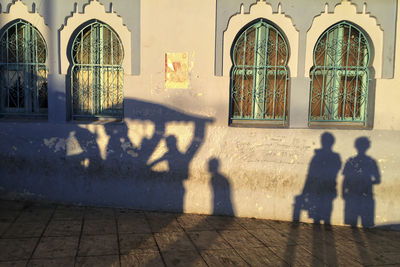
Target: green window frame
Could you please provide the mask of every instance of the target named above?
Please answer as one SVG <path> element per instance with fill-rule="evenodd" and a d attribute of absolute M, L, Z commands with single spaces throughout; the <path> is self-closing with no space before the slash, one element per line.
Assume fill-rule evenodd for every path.
<path fill-rule="evenodd" d="M 1 32 L 0 37 L 0 114 L 5 115 L 13 115 L 46 116 L 48 111 L 47 75 L 48 71 L 46 66 L 47 54 L 47 46 L 43 37 L 40 33 L 32 24 L 21 19 L 18 19 L 5 26 Z"/>
<path fill-rule="evenodd" d="M 238 35 L 233 45 L 231 56 L 233 65 L 230 75 L 231 79 L 230 94 L 230 119 L 233 124 L 248 123 L 267 122 L 285 126 L 287 124 L 288 110 L 288 87 L 289 77 L 287 65 L 289 55 L 287 41 L 279 29 L 264 19 L 258 19 L 242 30 Z"/>
<path fill-rule="evenodd" d="M 342 21 L 332 26 L 321 35 L 315 46 L 313 54 L 314 65 L 311 70 L 310 74 L 311 82 L 309 116 L 309 125 L 317 124 L 322 122 L 337 122 L 341 124 L 346 123 L 367 126 L 367 115 L 368 95 L 370 75 L 369 67 L 370 61 L 370 47 L 368 39 L 358 27 L 346 21 Z"/>
<path fill-rule="evenodd" d="M 82 28 L 76 35 L 72 43 L 71 58 L 73 64 L 71 68 L 71 82 L 72 88 L 71 92 L 72 106 L 72 119 L 85 118 L 96 118 L 105 117 L 122 119 L 123 115 L 123 89 L 124 71 L 122 65 L 124 54 L 123 47 L 120 39 L 116 32 L 110 27 L 102 22 L 95 20 Z"/>

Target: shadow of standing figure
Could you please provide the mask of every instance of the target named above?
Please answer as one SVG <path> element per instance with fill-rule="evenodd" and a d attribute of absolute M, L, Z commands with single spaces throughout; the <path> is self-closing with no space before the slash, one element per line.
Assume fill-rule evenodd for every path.
<path fill-rule="evenodd" d="M 332 151 L 332 147 L 335 140 L 333 134 L 326 132 L 321 135 L 321 141 L 322 149 L 315 149 L 315 154 L 312 159 L 309 168 L 305 184 L 301 195 L 295 196 L 295 201 L 293 215 L 293 221 L 299 221 L 300 217 L 300 211 L 305 209 L 308 213 L 308 217 L 314 219 L 314 223 L 318 223 L 330 224 L 333 200 L 337 197 L 336 185 L 337 175 L 341 167 L 341 160 L 339 154 Z"/>
<path fill-rule="evenodd" d="M 370 140 L 366 137 L 361 137 L 356 139 L 355 146 L 358 152 L 356 156 L 349 159 L 346 163 L 343 172 L 344 178 L 342 188 L 342 194 L 345 202 L 344 223 L 356 227 L 359 217 L 361 220 L 361 225 L 364 227 L 370 227 L 374 226 L 374 210 L 373 185 L 379 184 L 381 181 L 380 173 L 376 161 L 365 154 L 370 146 Z"/>
<path fill-rule="evenodd" d="M 235 214 L 233 206 L 231 200 L 231 190 L 229 180 L 219 172 L 219 160 L 215 158 L 210 159 L 208 164 L 209 170 L 211 174 L 211 178 L 210 182 L 212 186 L 213 196 L 213 210 L 212 215 L 229 215 L 234 216 Z"/>

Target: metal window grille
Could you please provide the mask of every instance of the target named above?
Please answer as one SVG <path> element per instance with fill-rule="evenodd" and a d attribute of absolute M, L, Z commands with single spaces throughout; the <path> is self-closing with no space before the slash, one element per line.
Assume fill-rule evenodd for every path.
<path fill-rule="evenodd" d="M 369 42 L 363 33 L 355 26 L 347 22 L 340 22 L 330 28 L 322 34 L 317 43 L 314 50 L 314 65 L 311 71 L 311 95 L 309 115 L 309 122 L 353 122 L 366 124 L 368 98 L 369 78 L 369 67 L 370 55 Z"/>
<path fill-rule="evenodd" d="M 47 70 L 46 66 L 47 48 L 44 39 L 37 29 L 31 24 L 22 20 L 17 20 L 2 31 L 0 39 L 0 114 L 36 115 L 47 114 L 48 105 L 47 94 Z"/>
<path fill-rule="evenodd" d="M 232 54 L 233 66 L 231 73 L 231 120 L 248 120 L 279 121 L 283 124 L 286 122 L 288 110 L 287 100 L 288 80 L 288 72 L 287 68 L 288 54 L 288 47 L 285 39 L 278 29 L 261 19 L 257 22 L 244 30 L 237 39 L 234 45 Z"/>
<path fill-rule="evenodd" d="M 123 49 L 122 44 L 117 34 L 107 25 L 99 21 L 95 21 L 82 29 L 76 36 L 73 42 L 71 54 L 73 65 L 71 71 L 72 97 L 72 114 L 73 118 L 80 117 L 105 117 L 122 118 L 123 114 L 123 82 L 124 74 L 122 66 L 123 54 Z"/>

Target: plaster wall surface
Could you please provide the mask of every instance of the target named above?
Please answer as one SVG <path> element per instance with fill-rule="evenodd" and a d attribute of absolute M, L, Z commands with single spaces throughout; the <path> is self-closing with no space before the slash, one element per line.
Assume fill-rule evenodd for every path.
<path fill-rule="evenodd" d="M 50 200 L 78 204 L 126 207 L 151 210 L 164 210 L 214 214 L 218 196 L 231 196 L 228 198 L 219 198 L 221 206 L 218 213 L 261 218 L 292 220 L 296 197 L 301 195 L 316 151 L 321 148 L 321 136 L 328 131 L 335 139 L 332 150 L 340 156 L 340 169 L 337 176 L 331 223 L 343 225 L 345 204 L 342 197 L 343 169 L 349 158 L 357 154 L 354 144 L 357 138 L 368 137 L 372 145 L 366 154 L 376 161 L 382 182 L 372 187 L 375 201 L 375 221 L 376 225 L 400 223 L 400 198 L 397 193 L 400 183 L 398 167 L 400 144 L 400 108 L 398 104 L 400 75 L 397 60 L 393 79 L 376 78 L 373 130 L 306 129 L 308 101 L 309 83 L 304 77 L 291 81 L 292 98 L 303 97 L 293 108 L 290 114 L 301 114 L 295 121 L 300 128 L 279 129 L 269 128 L 237 128 L 228 126 L 229 108 L 229 74 L 214 76 L 217 0 L 193 1 L 174 0 L 168 1 L 147 0 L 140 2 L 140 75 L 125 75 L 124 96 L 124 122 L 74 122 L 65 120 L 66 90 L 65 86 L 68 75 L 55 74 L 51 80 L 54 85 L 51 98 L 62 103 L 53 102 L 54 110 L 49 113 L 50 122 L 0 121 L 0 192 L 3 196 Z M 187 89 L 165 89 L 165 52 L 189 53 L 189 85 Z M 304 209 L 300 215 L 301 221 L 312 221 Z M 126 56 L 132 56 L 132 62 L 137 62 L 133 52 L 126 51 Z M 213 177 L 222 177 L 224 182 L 213 183 Z M 305 71 L 299 63 L 297 72 L 304 76 Z M 298 53 L 305 55 L 299 43 Z M 400 36 L 397 24 L 397 43 Z M 210 166 L 217 161 L 218 168 Z M 59 116 L 52 121 L 50 116 Z"/>

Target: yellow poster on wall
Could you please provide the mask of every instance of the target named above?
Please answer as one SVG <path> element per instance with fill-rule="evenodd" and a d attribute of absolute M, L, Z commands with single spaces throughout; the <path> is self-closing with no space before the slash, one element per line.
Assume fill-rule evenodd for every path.
<path fill-rule="evenodd" d="M 169 89 L 187 89 L 189 85 L 188 61 L 188 52 L 184 53 L 165 53 L 165 87 Z"/>

